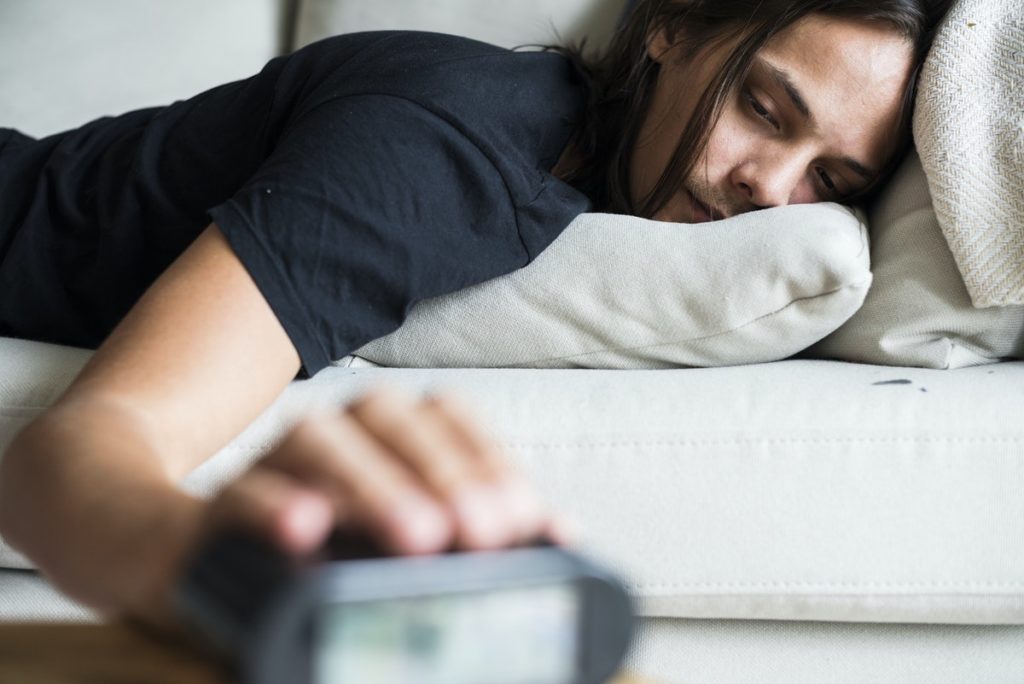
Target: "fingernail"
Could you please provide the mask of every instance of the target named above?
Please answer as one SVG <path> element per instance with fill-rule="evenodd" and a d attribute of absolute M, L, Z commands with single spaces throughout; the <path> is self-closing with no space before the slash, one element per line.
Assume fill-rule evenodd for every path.
<path fill-rule="evenodd" d="M 536 526 L 543 516 L 544 508 L 540 499 L 532 487 L 526 482 L 520 479 L 514 479 L 503 486 L 503 491 L 518 521 L 524 528 Z"/>
<path fill-rule="evenodd" d="M 461 523 L 469 529 L 477 544 L 485 546 L 494 546 L 501 543 L 502 525 L 497 508 L 500 493 L 491 487 L 475 486 L 456 496 L 455 507 L 460 518 Z"/>
<path fill-rule="evenodd" d="M 576 519 L 564 514 L 556 514 L 551 521 L 551 534 L 555 537 L 555 541 L 567 545 L 573 545 L 577 543 L 580 535 L 581 527 Z"/>
<path fill-rule="evenodd" d="M 301 551 L 309 550 L 325 539 L 333 513 L 326 502 L 309 496 L 301 496 L 289 504 L 285 516 L 285 524 L 289 538 L 289 542 L 299 546 L 296 550 Z"/>
<path fill-rule="evenodd" d="M 426 500 L 413 500 L 403 503 L 398 512 L 398 523 L 406 531 L 406 536 L 416 551 L 435 551 L 445 545 L 447 534 L 448 523 L 444 515 L 435 504 Z"/>

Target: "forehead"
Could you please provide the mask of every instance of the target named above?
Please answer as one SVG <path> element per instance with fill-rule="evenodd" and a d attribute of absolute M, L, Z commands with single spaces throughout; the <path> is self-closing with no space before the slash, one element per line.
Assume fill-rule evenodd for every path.
<path fill-rule="evenodd" d="M 912 45 L 894 29 L 882 24 L 812 15 L 795 23 L 775 36 L 758 54 L 763 61 L 786 73 L 805 99 L 815 119 L 816 133 L 845 152 L 871 157 L 873 162 L 884 157 L 887 144 L 898 122 L 901 104 L 912 66 Z"/>

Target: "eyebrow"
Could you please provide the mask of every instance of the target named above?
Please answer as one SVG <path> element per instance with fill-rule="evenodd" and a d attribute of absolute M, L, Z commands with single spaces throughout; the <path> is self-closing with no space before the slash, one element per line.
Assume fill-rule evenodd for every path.
<path fill-rule="evenodd" d="M 815 126 L 814 117 L 805 99 L 786 71 L 772 64 L 760 57 L 755 57 L 754 65 L 765 70 L 776 84 L 786 92 L 793 105 L 802 116 L 807 125 Z M 877 173 L 851 157 L 843 157 L 839 161 L 869 182 L 875 179 Z"/>

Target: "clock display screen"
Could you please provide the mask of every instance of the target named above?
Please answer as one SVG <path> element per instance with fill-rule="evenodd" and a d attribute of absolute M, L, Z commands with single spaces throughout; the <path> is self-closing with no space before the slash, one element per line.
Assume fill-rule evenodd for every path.
<path fill-rule="evenodd" d="M 563 684 L 575 678 L 579 625 L 579 595 L 571 584 L 477 592 L 325 605 L 316 618 L 312 670 L 315 684 L 377 683 L 382 684 Z"/>

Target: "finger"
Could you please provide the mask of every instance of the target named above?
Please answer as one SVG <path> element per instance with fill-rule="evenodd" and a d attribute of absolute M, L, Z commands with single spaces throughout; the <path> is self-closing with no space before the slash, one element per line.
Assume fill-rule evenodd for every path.
<path fill-rule="evenodd" d="M 580 535 L 580 526 L 576 519 L 565 514 L 557 513 L 548 519 L 543 532 L 550 540 L 562 546 L 574 547 L 579 545 Z"/>
<path fill-rule="evenodd" d="M 497 480 L 508 476 L 513 470 L 492 438 L 483 427 L 484 423 L 468 404 L 451 392 L 433 392 L 424 396 L 423 403 L 425 407 L 436 412 L 437 416 L 474 457 L 478 461 L 480 468 Z"/>
<path fill-rule="evenodd" d="M 382 547 L 400 554 L 435 553 L 450 545 L 454 532 L 454 525 L 448 512 L 408 467 L 392 456 L 354 417 L 344 414 L 310 416 L 300 422 L 277 448 L 264 459 L 267 466 L 282 470 L 344 499 L 353 524 L 379 536 Z"/>
<path fill-rule="evenodd" d="M 269 541 L 288 553 L 299 555 L 310 552 L 323 543 L 335 522 L 335 511 L 330 501 L 320 492 L 305 486 L 284 474 L 256 466 L 223 488 L 211 503 L 210 514 L 211 527 L 215 529 L 244 529 Z"/>
<path fill-rule="evenodd" d="M 500 494 L 489 474 L 467 450 L 465 445 L 451 430 L 435 409 L 401 392 L 386 388 L 369 393 L 349 406 L 347 412 L 392 454 L 412 469 L 433 493 L 456 517 L 456 537 L 459 547 L 467 549 L 497 548 L 513 542 L 516 531 Z"/>
<path fill-rule="evenodd" d="M 498 445 L 482 426 L 483 422 L 465 402 L 450 393 L 445 392 L 428 395 L 424 401 L 425 406 L 436 414 L 438 420 L 443 423 L 448 431 L 478 465 L 484 475 L 498 490 L 497 495 L 503 498 L 502 506 L 513 526 L 513 543 L 522 542 L 537 535 L 551 516 L 538 494 L 522 474 L 513 468 Z"/>

